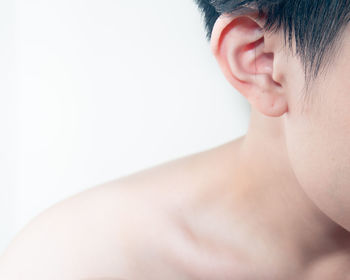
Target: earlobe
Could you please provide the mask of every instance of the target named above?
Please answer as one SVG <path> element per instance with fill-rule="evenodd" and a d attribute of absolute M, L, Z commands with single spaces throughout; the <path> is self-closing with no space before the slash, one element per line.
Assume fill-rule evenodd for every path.
<path fill-rule="evenodd" d="M 277 117 L 282 115 L 288 111 L 287 99 L 283 90 L 283 86 L 274 79 L 274 55 L 273 50 L 269 52 L 265 51 L 266 36 L 262 28 L 262 22 L 250 15 L 236 16 L 229 14 L 224 14 L 219 17 L 214 26 L 211 41 L 211 48 L 226 78 L 251 104 L 254 107 L 263 114 L 268 116 Z"/>

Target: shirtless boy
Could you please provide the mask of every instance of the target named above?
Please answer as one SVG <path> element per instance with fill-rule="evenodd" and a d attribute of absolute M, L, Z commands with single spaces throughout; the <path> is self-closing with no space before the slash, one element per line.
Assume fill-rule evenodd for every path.
<path fill-rule="evenodd" d="M 218 280 L 350 280 L 350 36 L 350 0 L 196 0 L 204 15 L 212 52 L 228 82 L 246 98 L 251 106 L 251 119 L 247 134 L 226 144 L 162 164 L 87 190 L 55 205 L 37 217 L 16 237 L 0 261 L 0 280 L 35 280 L 119 279 L 138 280 L 188 280 L 195 279 Z"/>

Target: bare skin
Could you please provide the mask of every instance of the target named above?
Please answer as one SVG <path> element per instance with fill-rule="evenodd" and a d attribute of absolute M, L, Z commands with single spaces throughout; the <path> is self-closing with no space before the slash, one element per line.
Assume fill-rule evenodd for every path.
<path fill-rule="evenodd" d="M 204 279 L 251 280 L 350 280 L 350 151 L 348 147 L 350 142 L 349 87 L 350 29 L 346 28 L 346 36 L 338 57 L 333 62 L 327 76 L 316 81 L 310 94 L 314 102 L 302 103 L 299 95 L 303 86 L 303 70 L 299 60 L 283 50 L 281 34 L 265 34 L 261 29 L 262 22 L 251 15 L 226 15 L 220 16 L 215 24 L 211 41 L 212 50 L 226 78 L 250 103 L 252 108 L 250 126 L 245 136 L 223 145 L 136 173 L 88 190 L 50 208 L 34 220 L 19 234 L 0 261 L 0 279 L 13 280 L 29 279 L 44 280 L 50 279 L 65 280 L 118 278 L 132 280 L 176 280 Z"/>
<path fill-rule="evenodd" d="M 247 185 L 243 188 L 244 172 L 238 164 L 243 156 L 243 144 L 247 139 L 242 138 L 207 151 L 169 162 L 94 188 L 73 197 L 49 209 L 30 224 L 19 236 L 2 260 L 0 272 L 1 279 L 15 280 L 20 279 L 159 279 L 265 279 L 346 280 L 349 274 L 350 246 L 350 233 L 325 217 L 307 198 L 302 192 L 293 192 L 293 203 L 297 202 L 299 207 L 293 207 L 287 198 L 288 193 L 278 193 L 279 186 L 264 189 L 265 195 L 260 192 L 252 193 L 254 187 Z M 312 216 L 326 225 L 321 228 L 310 220 Z M 329 271 L 337 271 L 338 279 Z M 242 182 L 239 187 L 234 181 Z M 305 210 L 307 202 L 310 209 Z"/>

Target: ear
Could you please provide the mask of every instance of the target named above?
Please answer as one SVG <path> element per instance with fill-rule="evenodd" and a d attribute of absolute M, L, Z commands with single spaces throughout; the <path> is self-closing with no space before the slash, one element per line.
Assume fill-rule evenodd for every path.
<path fill-rule="evenodd" d="M 252 15 L 247 15 L 235 16 L 231 14 L 222 14 L 217 20 L 212 31 L 211 44 L 211 48 L 227 80 L 250 102 L 251 106 L 266 116 L 278 117 L 289 111 L 286 97 L 283 86 L 273 78 L 281 75 L 274 74 L 274 55 L 273 46 L 276 42 L 267 42 L 273 38 L 267 37 L 262 28 L 263 24 L 262 20 Z M 266 51 L 266 44 L 269 44 L 270 52 Z"/>

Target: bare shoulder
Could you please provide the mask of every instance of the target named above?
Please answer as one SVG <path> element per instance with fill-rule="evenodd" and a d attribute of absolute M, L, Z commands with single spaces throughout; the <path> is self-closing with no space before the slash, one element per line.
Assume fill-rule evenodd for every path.
<path fill-rule="evenodd" d="M 69 198 L 51 207 L 32 220 L 15 238 L 0 260 L 0 279 L 8 280 L 33 279 L 60 279 L 65 280 L 72 279 L 79 279 L 85 276 L 93 276 L 100 277 L 120 275 L 124 273 L 126 258 L 123 251 L 123 238 L 125 228 L 122 224 L 128 209 L 132 207 L 127 195 L 122 191 L 123 187 L 98 186 Z"/>
<path fill-rule="evenodd" d="M 164 255 L 162 251 L 173 248 L 167 248 L 169 240 L 183 242 L 179 236 L 178 223 L 173 219 L 177 213 L 182 214 L 187 205 L 191 205 L 196 198 L 199 189 L 214 176 L 213 171 L 225 147 L 225 145 L 216 148 L 169 161 L 158 165 L 92 188 L 69 198 L 51 207 L 34 219 L 19 233 L 5 254 L 0 260 L 0 279 L 12 280 L 27 279 L 50 279 L 71 280 L 92 278 L 101 279 L 116 278 L 129 279 L 130 271 L 135 270 L 142 271 L 142 267 L 134 267 L 142 263 L 145 271 L 153 266 L 144 259 L 152 250 L 154 269 L 158 270 L 163 261 L 166 268 L 168 260 L 166 256 L 161 259 L 155 259 Z M 171 279 L 170 275 L 162 279 Z M 165 271 L 161 275 L 167 275 Z"/>
<path fill-rule="evenodd" d="M 152 168 L 146 169 L 90 189 L 69 198 L 51 207 L 30 222 L 17 236 L 0 260 L 0 278 L 10 280 L 25 279 L 84 279 L 93 277 L 102 279 L 110 277 L 126 279 L 130 265 L 130 258 L 135 258 L 136 250 L 152 243 L 149 238 L 156 238 L 159 233 L 169 231 L 172 225 L 166 217 L 167 209 L 191 197 L 191 191 L 188 187 L 193 181 L 191 173 L 200 163 L 200 154 L 194 154 L 189 156 L 166 162 Z"/>

